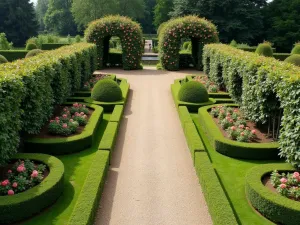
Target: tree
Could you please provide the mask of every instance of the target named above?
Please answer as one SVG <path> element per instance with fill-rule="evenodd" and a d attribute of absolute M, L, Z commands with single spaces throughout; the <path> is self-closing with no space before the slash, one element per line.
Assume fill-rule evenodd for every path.
<path fill-rule="evenodd" d="M 173 1 L 171 0 L 157 0 L 154 11 L 154 21 L 153 23 L 157 29 L 159 27 L 161 23 L 168 21 L 170 19 L 170 15 L 169 14 L 173 7 Z"/>
<path fill-rule="evenodd" d="M 144 16 L 142 19 L 138 19 L 138 21 L 141 25 L 143 29 L 143 32 L 147 34 L 155 33 L 155 28 L 153 24 L 154 16 L 154 9 L 156 2 L 155 0 L 146 0 L 145 2 L 146 6 L 144 12 Z"/>
<path fill-rule="evenodd" d="M 294 43 L 300 40 L 300 0 L 290 0 L 288 3 L 284 0 L 274 0 L 267 5 L 264 10 L 265 20 L 265 33 L 264 38 L 274 43 L 274 47 L 276 47 L 277 51 L 284 52 L 290 52 L 293 47 Z"/>
<path fill-rule="evenodd" d="M 44 18 L 48 8 L 49 0 L 38 0 L 37 2 L 36 9 L 36 13 L 38 21 L 40 28 L 41 31 L 45 30 Z"/>
<path fill-rule="evenodd" d="M 6 35 L 8 40 L 12 42 L 16 46 L 23 46 L 28 38 L 33 36 L 37 34 L 38 23 L 37 22 L 33 4 L 28 1 L 30 0 L 0 0 L 0 33 L 4 32 Z"/>
<path fill-rule="evenodd" d="M 204 17 L 210 20 L 217 25 L 220 36 L 220 40 L 227 43 L 234 39 L 239 42 L 254 42 L 258 36 L 262 35 L 263 29 L 263 18 L 261 10 L 262 6 L 266 5 L 266 0 L 222 0 L 224 1 L 216 0 L 175 0 L 173 10 L 169 14 L 173 17 L 181 16 L 189 14 L 195 14 L 201 17 Z"/>
<path fill-rule="evenodd" d="M 44 18 L 44 22 L 47 30 L 51 32 L 57 33 L 61 35 L 65 35 L 69 34 L 73 35 L 76 34 L 76 26 L 71 12 L 72 0 L 49 0 L 49 3 L 47 11 Z"/>
<path fill-rule="evenodd" d="M 119 0 L 119 3 L 120 15 L 125 16 L 127 16 L 134 19 L 143 18 L 144 14 L 145 7 L 145 3 L 144 0 Z"/>

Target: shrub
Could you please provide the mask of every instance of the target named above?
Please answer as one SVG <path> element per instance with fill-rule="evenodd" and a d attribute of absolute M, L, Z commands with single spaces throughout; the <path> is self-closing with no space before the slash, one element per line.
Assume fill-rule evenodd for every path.
<path fill-rule="evenodd" d="M 191 42 L 189 41 L 185 42 L 184 42 L 182 47 L 182 49 L 187 50 L 188 50 L 189 46 L 190 44 L 191 46 Z"/>
<path fill-rule="evenodd" d="M 34 49 L 30 51 L 26 54 L 25 58 L 29 58 L 37 55 L 44 52 L 42 51 L 44 50 L 38 49 Z"/>
<path fill-rule="evenodd" d="M 38 48 L 36 44 L 34 43 L 27 43 L 26 48 L 26 50 L 31 51 L 29 50 L 37 49 Z"/>
<path fill-rule="evenodd" d="M 296 43 L 294 47 L 291 52 L 291 54 L 300 54 L 300 43 Z"/>
<path fill-rule="evenodd" d="M 238 43 L 234 40 L 233 39 L 230 43 L 230 46 L 234 47 L 238 47 Z"/>
<path fill-rule="evenodd" d="M 218 42 L 218 36 L 217 31 L 215 25 L 208 21 L 204 19 L 200 18 L 196 16 L 188 16 L 180 18 L 172 19 L 167 22 L 162 29 L 159 34 L 159 43 L 160 61 L 164 69 L 171 70 L 177 70 L 180 68 L 180 64 L 179 55 L 180 47 L 179 43 L 181 38 L 190 38 L 192 43 L 192 53 L 195 63 L 195 67 L 200 70 L 202 67 L 202 52 L 204 44 L 214 42 Z"/>
<path fill-rule="evenodd" d="M 110 102 L 114 102 L 122 100 L 122 92 L 118 84 L 114 81 L 110 79 L 105 79 L 98 81 L 94 87 L 91 94 L 92 99 L 97 100 L 95 101 Z"/>
<path fill-rule="evenodd" d="M 256 54 L 261 55 L 267 57 L 273 57 L 273 51 L 271 45 L 268 43 L 261 43 L 263 44 L 259 44 L 255 52 Z"/>
<path fill-rule="evenodd" d="M 81 39 L 80 35 L 76 35 L 75 38 L 75 42 L 77 43 L 81 42 Z"/>
<path fill-rule="evenodd" d="M 208 93 L 206 89 L 201 83 L 195 81 L 191 81 L 183 84 L 180 89 L 178 95 L 178 97 L 180 101 L 196 103 L 201 103 L 206 102 L 209 100 L 208 97 Z"/>
<path fill-rule="evenodd" d="M 101 19 L 92 22 L 88 27 L 85 32 L 86 41 L 97 44 L 98 60 L 98 69 L 102 68 L 106 65 L 108 57 L 109 51 L 109 40 L 111 36 L 118 36 L 122 41 L 121 45 L 123 50 L 122 59 L 123 68 L 127 70 L 136 69 L 140 69 L 141 58 L 144 51 L 144 46 L 143 42 L 142 31 L 140 25 L 129 18 L 121 16 L 108 16 Z"/>
<path fill-rule="evenodd" d="M 5 63 L 9 62 L 8 61 L 3 55 L 0 55 L 0 64 Z"/>
<path fill-rule="evenodd" d="M 0 50 L 10 50 L 12 47 L 13 43 L 9 43 L 6 37 L 6 34 L 4 33 L 0 33 Z"/>
<path fill-rule="evenodd" d="M 300 67 L 300 54 L 294 54 L 290 56 L 284 60 L 284 61 L 295 65 Z"/>

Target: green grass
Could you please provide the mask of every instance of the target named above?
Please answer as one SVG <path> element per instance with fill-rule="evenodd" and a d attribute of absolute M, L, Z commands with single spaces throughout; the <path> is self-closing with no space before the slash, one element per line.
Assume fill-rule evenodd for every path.
<path fill-rule="evenodd" d="M 57 157 L 64 163 L 65 169 L 65 187 L 64 192 L 62 195 L 54 205 L 33 218 L 24 222 L 19 224 L 26 225 L 54 225 L 63 225 L 67 224 L 75 205 L 79 195 L 82 188 L 91 165 L 93 161 L 93 158 L 98 148 L 99 143 L 102 136 L 110 118 L 110 114 L 104 114 L 104 118 L 97 131 L 97 138 L 92 147 L 84 151 L 78 153 L 60 156 Z"/>
<path fill-rule="evenodd" d="M 254 209 L 248 204 L 245 193 L 245 177 L 248 170 L 255 166 L 260 164 L 271 163 L 280 163 L 281 161 L 274 161 L 247 160 L 243 160 L 231 158 L 223 155 L 215 151 L 213 147 L 209 145 L 208 139 L 204 138 L 202 139 L 208 152 L 214 167 L 220 179 L 226 194 L 227 195 L 235 213 L 237 217 L 239 224 L 244 225 L 251 225 L 255 224 L 260 225 L 275 225 L 273 223 L 256 213 Z M 191 116 L 199 132 L 202 134 L 201 126 L 198 121 L 198 115 L 195 113 L 191 113 Z M 204 135 L 200 136 L 204 137 Z"/>

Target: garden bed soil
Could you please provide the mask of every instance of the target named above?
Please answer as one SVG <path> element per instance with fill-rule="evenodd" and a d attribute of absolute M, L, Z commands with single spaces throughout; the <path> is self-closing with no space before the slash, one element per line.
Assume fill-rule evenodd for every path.
<path fill-rule="evenodd" d="M 57 135 L 52 134 L 48 133 L 48 126 L 50 122 L 50 120 L 54 120 L 56 118 L 54 117 L 60 116 L 63 111 L 64 107 L 69 107 L 72 105 L 60 105 L 55 108 L 53 115 L 49 121 L 43 126 L 39 134 L 31 135 L 26 136 L 29 138 L 39 138 L 54 139 L 58 138 L 71 137 L 82 133 L 85 128 L 85 126 L 78 126 L 77 131 L 73 134 L 67 136 Z M 87 124 L 91 116 L 94 111 L 94 109 L 87 107 L 89 110 L 89 114 L 87 114 Z"/>

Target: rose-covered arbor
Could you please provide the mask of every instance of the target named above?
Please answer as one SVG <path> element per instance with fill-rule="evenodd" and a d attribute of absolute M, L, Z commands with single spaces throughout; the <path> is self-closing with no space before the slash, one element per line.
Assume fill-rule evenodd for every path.
<path fill-rule="evenodd" d="M 140 25 L 129 18 L 121 16 L 107 16 L 97 20 L 91 22 L 85 32 L 86 41 L 97 44 L 98 61 L 98 69 L 102 69 L 105 66 L 109 56 L 109 41 L 112 36 L 116 36 L 120 38 L 122 47 L 122 62 L 124 70 L 141 69 L 141 59 L 144 49 L 142 31 Z"/>

